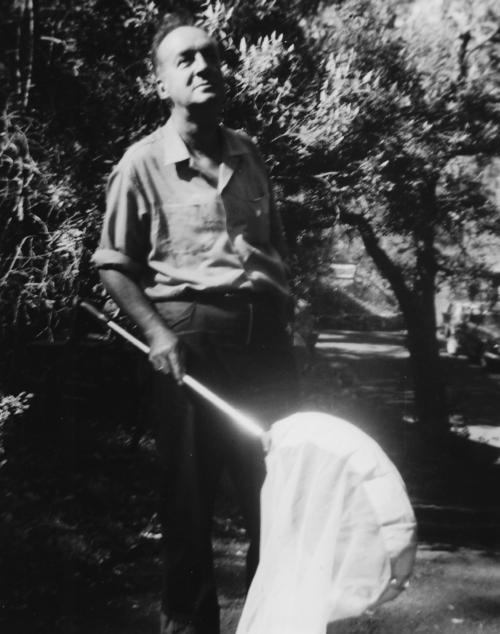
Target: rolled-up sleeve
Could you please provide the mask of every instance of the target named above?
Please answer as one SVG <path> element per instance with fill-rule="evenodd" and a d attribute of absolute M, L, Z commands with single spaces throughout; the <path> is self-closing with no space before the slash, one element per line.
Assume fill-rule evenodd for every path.
<path fill-rule="evenodd" d="M 106 193 L 106 211 L 99 246 L 93 256 L 93 261 L 97 268 L 114 268 L 119 269 L 135 277 L 140 276 L 145 269 L 148 252 L 148 215 L 141 189 L 134 175 L 132 166 L 122 163 L 115 168 L 109 178 Z"/>

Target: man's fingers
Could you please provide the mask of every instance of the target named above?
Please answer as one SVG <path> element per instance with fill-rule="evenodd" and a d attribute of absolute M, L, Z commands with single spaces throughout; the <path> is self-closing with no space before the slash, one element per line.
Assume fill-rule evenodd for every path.
<path fill-rule="evenodd" d="M 180 360 L 179 354 L 172 353 L 169 357 L 169 361 L 171 370 L 174 377 L 176 381 L 180 384 L 182 383 L 182 378 L 184 373 L 183 369 L 183 365 Z"/>
<path fill-rule="evenodd" d="M 166 349 L 159 349 L 161 350 L 151 351 L 149 357 L 151 362 L 155 370 L 163 372 L 167 374 L 171 372 L 171 359 L 170 361 L 171 354 L 170 350 Z"/>
<path fill-rule="evenodd" d="M 182 383 L 182 378 L 184 374 L 184 365 L 181 360 L 179 354 L 175 351 L 172 350 L 165 353 L 153 355 L 151 359 L 154 369 L 165 374 L 172 374 L 174 378 L 178 383 Z"/>
<path fill-rule="evenodd" d="M 155 370 L 168 374 L 169 374 L 171 370 L 170 367 L 170 363 L 168 357 L 164 356 L 155 356 L 150 359 Z"/>

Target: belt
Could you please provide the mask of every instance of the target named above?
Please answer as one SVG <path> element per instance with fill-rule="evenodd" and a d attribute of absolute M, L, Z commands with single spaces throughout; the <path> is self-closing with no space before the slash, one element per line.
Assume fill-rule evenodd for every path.
<path fill-rule="evenodd" d="M 284 301 L 278 296 L 267 293 L 257 293 L 252 290 L 246 289 L 226 291 L 199 291 L 192 289 L 186 289 L 178 296 L 170 301 L 180 301 L 195 302 L 201 304 L 217 305 L 240 304 L 273 304 L 275 305 L 284 304 Z"/>
<path fill-rule="evenodd" d="M 201 308 L 205 305 L 208 315 L 202 316 L 202 311 L 191 311 L 188 320 L 195 320 L 190 322 L 189 329 L 196 331 L 197 329 L 216 332 L 213 319 L 220 320 L 220 314 L 217 318 L 217 312 L 222 311 L 236 320 L 231 327 L 244 328 L 241 334 L 243 342 L 247 344 L 251 342 L 258 343 L 259 337 L 264 341 L 272 340 L 275 345 L 285 332 L 285 323 L 286 319 L 285 308 L 286 299 L 278 295 L 264 292 L 257 293 L 249 289 L 222 291 L 185 289 L 182 293 L 172 299 L 161 302 L 167 311 L 169 306 L 173 307 L 178 302 L 185 305 L 179 309 L 183 315 L 186 310 L 185 304 L 198 304 Z M 177 326 L 180 322 L 176 315 L 170 317 L 159 309 L 160 313 L 169 324 L 169 317 Z M 227 333 L 225 328 L 224 333 L 224 339 L 227 343 Z M 212 309 L 217 311 L 214 315 Z M 170 326 L 175 327 L 171 321 Z"/>

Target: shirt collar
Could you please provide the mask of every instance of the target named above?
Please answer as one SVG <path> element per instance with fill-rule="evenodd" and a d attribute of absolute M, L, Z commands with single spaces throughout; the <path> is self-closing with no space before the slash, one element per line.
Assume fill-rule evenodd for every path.
<path fill-rule="evenodd" d="M 163 147 L 164 163 L 165 165 L 178 163 L 189 159 L 190 157 L 188 150 L 185 144 L 169 119 L 163 127 Z"/>
<path fill-rule="evenodd" d="M 190 159 L 190 154 L 184 142 L 169 119 L 163 127 L 163 153 L 165 165 L 178 163 Z M 236 133 L 222 125 L 220 126 L 224 141 L 224 156 L 229 157 L 237 156 L 248 153 L 249 149 L 240 137 Z"/>
<path fill-rule="evenodd" d="M 249 149 L 248 145 L 244 143 L 241 137 L 233 131 L 229 129 L 224 126 L 221 126 L 225 144 L 225 152 L 230 156 L 236 156 L 244 154 L 249 153 Z"/>

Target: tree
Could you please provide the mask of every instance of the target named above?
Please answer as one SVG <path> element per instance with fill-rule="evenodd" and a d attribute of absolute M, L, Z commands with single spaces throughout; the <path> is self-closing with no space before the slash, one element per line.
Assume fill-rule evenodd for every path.
<path fill-rule="evenodd" d="M 414 377 L 416 409 L 424 433 L 441 436 L 447 429 L 447 413 L 438 350 L 434 304 L 438 274 L 448 266 L 445 242 L 463 242 L 471 228 L 477 233 L 498 230 L 498 214 L 482 192 L 476 173 L 451 173 L 450 164 L 466 154 L 484 158 L 500 151 L 500 118 L 498 81 L 492 71 L 499 51 L 497 31 L 489 23 L 500 18 L 492 2 L 470 7 L 468 2 L 435 3 L 428 29 L 423 19 L 415 20 L 419 3 L 414 3 L 408 16 L 396 11 L 398 5 L 354 0 L 335 5 L 324 12 L 317 28 L 332 35 L 322 44 L 326 59 L 321 86 L 306 121 L 298 129 L 312 161 L 323 162 L 321 177 L 340 212 L 340 220 L 356 228 L 379 271 L 389 281 L 405 318 Z"/>
<path fill-rule="evenodd" d="M 438 283 L 444 276 L 470 270 L 473 258 L 467 247 L 475 236 L 485 236 L 499 231 L 498 213 L 486 195 L 480 177 L 481 170 L 500 149 L 499 79 L 495 71 L 499 57 L 499 10 L 492 1 L 477 2 L 426 0 L 405 3 L 374 0 L 349 0 L 324 5 L 311 17 L 292 12 L 278 31 L 248 40 L 248 33 L 232 48 L 237 50 L 231 115 L 236 110 L 264 144 L 276 180 L 281 184 L 279 195 L 287 223 L 299 216 L 308 231 L 338 220 L 356 228 L 378 270 L 389 281 L 406 321 L 414 379 L 416 408 L 423 433 L 442 437 L 449 428 L 436 331 L 435 296 Z M 290 42 L 290 16 L 301 29 L 301 35 Z M 475 169 L 468 168 L 466 157 L 474 157 Z M 301 236 L 296 222 L 295 236 Z"/>

